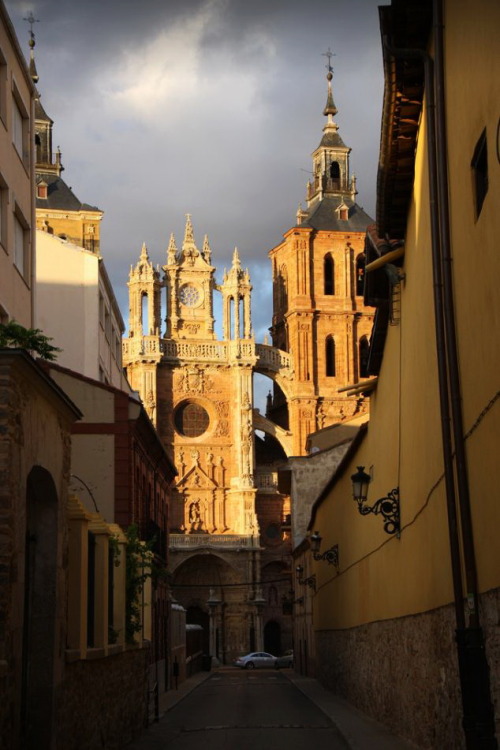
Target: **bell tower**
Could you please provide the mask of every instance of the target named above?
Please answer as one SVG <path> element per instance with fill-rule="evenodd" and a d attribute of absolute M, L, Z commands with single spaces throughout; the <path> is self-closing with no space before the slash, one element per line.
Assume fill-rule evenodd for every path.
<path fill-rule="evenodd" d="M 283 242 L 269 252 L 273 273 L 273 318 L 271 330 L 273 345 L 291 353 L 294 365 L 293 393 L 286 404 L 283 394 L 275 387 L 269 415 L 277 424 L 293 433 L 294 455 L 304 454 L 308 434 L 331 424 L 362 415 L 369 407 L 361 397 L 346 396 L 340 388 L 355 383 L 365 376 L 364 363 L 374 312 L 363 304 L 364 244 L 366 229 L 373 221 L 356 202 L 356 178 L 350 175 L 349 157 L 351 149 L 343 142 L 334 118 L 337 114 L 332 88 L 333 70 L 330 64 L 332 52 L 327 52 L 327 99 L 323 114 L 327 118 L 319 145 L 312 153 L 312 177 L 306 187 L 306 208 L 299 205 L 295 226 L 285 233 Z"/>
<path fill-rule="evenodd" d="M 124 364 L 129 363 L 129 380 L 137 390 L 152 422 L 157 425 L 156 407 L 157 403 L 157 369 L 161 356 L 160 334 L 161 316 L 161 284 L 159 271 L 153 267 L 149 257 L 146 245 L 143 243 L 139 260 L 135 266 L 131 266 L 128 283 L 129 293 L 129 336 L 124 347 Z"/>
<path fill-rule="evenodd" d="M 223 300 L 223 336 L 225 340 L 234 339 L 250 339 L 252 335 L 251 324 L 251 284 L 248 270 L 243 271 L 241 265 L 237 248 L 235 248 L 233 255 L 232 266 L 229 273 L 225 272 L 223 282 L 220 288 Z"/>

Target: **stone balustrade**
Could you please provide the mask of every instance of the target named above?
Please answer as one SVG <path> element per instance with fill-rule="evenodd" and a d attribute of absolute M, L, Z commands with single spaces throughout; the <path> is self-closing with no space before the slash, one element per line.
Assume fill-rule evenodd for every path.
<path fill-rule="evenodd" d="M 211 534 L 170 534 L 169 539 L 169 546 L 171 551 L 175 551 L 184 550 L 201 547 L 220 548 L 228 549 L 247 548 L 258 546 L 258 539 L 250 536 Z"/>

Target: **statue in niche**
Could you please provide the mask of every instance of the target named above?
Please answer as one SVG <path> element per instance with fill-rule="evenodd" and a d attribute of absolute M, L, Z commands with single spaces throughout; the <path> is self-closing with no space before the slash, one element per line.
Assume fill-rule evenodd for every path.
<path fill-rule="evenodd" d="M 201 530 L 203 524 L 201 516 L 200 501 L 197 499 L 190 504 L 189 508 L 189 512 L 188 519 L 190 527 L 190 533 L 195 533 Z"/>
<path fill-rule="evenodd" d="M 156 406 L 154 395 L 151 389 L 146 396 L 145 404 L 145 408 L 148 415 L 151 421 L 154 421 Z"/>

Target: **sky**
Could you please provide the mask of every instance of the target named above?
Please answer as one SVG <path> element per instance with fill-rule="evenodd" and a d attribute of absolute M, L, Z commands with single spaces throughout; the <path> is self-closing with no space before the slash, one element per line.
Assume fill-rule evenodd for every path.
<path fill-rule="evenodd" d="M 128 318 L 127 282 L 130 265 L 137 262 L 143 241 L 154 263 L 164 264 L 171 231 L 181 247 L 186 213 L 191 213 L 197 245 L 201 248 L 205 233 L 209 236 L 218 283 L 237 246 L 243 266 L 249 268 L 253 285 L 252 314 L 256 340 L 261 343 L 271 323 L 271 266 L 267 253 L 294 224 L 299 202 L 305 203 L 305 187 L 312 165 L 311 154 L 321 140 L 327 91 L 325 51 L 332 49 L 333 89 L 341 138 L 351 148 L 350 167 L 357 177 L 358 202 L 370 216 L 375 216 L 375 195 L 383 88 L 382 58 L 377 6 L 380 0 L 94 0 L 4 0 L 22 47 L 28 57 L 29 25 L 24 19 L 32 12 L 37 21 L 33 26 L 36 40 L 35 55 L 43 107 L 54 122 L 52 146 L 61 148 L 65 179 L 80 200 L 104 210 L 101 232 L 101 252 L 126 323 Z"/>

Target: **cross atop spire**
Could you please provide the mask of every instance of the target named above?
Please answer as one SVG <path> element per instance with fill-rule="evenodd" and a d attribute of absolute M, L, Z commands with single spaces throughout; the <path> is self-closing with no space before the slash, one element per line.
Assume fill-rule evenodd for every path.
<path fill-rule="evenodd" d="M 333 69 L 331 65 L 331 58 L 336 55 L 328 48 L 327 52 L 321 55 L 328 58 L 328 64 L 325 66 L 328 71 L 327 75 L 328 87 L 327 102 L 323 114 L 328 117 L 328 123 L 333 124 L 333 118 L 337 113 L 337 109 L 334 102 L 331 83 L 333 76 Z"/>
<path fill-rule="evenodd" d="M 30 24 L 30 38 L 29 42 L 30 50 L 30 57 L 29 68 L 30 76 L 33 82 L 33 83 L 37 84 L 39 79 L 34 58 L 35 36 L 33 30 L 33 24 L 40 21 L 34 17 L 31 10 L 29 16 L 22 19 Z"/>
<path fill-rule="evenodd" d="M 324 56 L 328 58 L 328 64 L 325 66 L 330 74 L 334 73 L 333 72 L 333 69 L 331 65 L 331 58 L 336 54 L 331 51 L 330 46 L 327 51 L 328 52 L 322 53 L 322 56 Z"/>
<path fill-rule="evenodd" d="M 33 16 L 33 12 L 31 11 L 30 10 L 29 16 L 25 18 L 22 19 L 30 24 L 30 47 L 34 47 L 35 45 L 35 38 L 33 30 L 33 27 L 34 23 L 39 22 L 39 19 L 37 19 Z"/>

